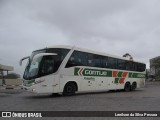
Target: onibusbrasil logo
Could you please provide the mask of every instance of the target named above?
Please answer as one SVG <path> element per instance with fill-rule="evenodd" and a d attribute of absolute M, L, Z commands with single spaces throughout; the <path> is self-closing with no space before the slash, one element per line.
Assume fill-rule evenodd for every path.
<path fill-rule="evenodd" d="M 32 113 L 34 112 L 2 112 L 2 117 L 8 118 L 11 117 L 22 117 L 20 118 L 27 117 L 42 117 L 42 113 L 36 112 Z"/>

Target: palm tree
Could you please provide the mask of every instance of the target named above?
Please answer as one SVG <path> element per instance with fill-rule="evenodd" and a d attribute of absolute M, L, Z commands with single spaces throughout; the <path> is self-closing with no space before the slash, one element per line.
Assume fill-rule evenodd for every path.
<path fill-rule="evenodd" d="M 128 53 L 127 53 L 122 56 L 125 57 L 132 56 Z"/>
<path fill-rule="evenodd" d="M 133 60 L 133 57 L 128 53 L 127 53 L 122 56 L 124 57 L 129 57 L 129 60 Z"/>

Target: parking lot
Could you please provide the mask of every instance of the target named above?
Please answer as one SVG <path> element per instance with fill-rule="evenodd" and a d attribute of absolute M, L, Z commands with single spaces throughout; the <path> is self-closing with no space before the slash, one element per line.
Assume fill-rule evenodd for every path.
<path fill-rule="evenodd" d="M 109 91 L 93 93 L 83 93 L 77 94 L 74 96 L 70 96 L 66 97 L 58 95 L 57 96 L 53 96 L 49 94 L 35 94 L 27 92 L 21 89 L 0 89 L 0 107 L 1 111 L 159 111 L 160 109 L 160 82 L 147 82 L 146 87 L 135 91 L 130 92 L 116 91 Z"/>

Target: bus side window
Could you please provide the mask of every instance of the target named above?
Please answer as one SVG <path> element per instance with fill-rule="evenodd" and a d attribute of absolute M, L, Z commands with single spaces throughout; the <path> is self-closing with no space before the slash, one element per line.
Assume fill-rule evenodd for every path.
<path fill-rule="evenodd" d="M 81 61 L 81 65 L 83 66 L 87 66 L 87 53 L 83 52 L 79 52 L 79 61 Z"/>
<path fill-rule="evenodd" d="M 108 68 L 115 69 L 117 68 L 117 59 L 110 57 L 108 57 Z"/>
<path fill-rule="evenodd" d="M 102 63 L 102 68 L 109 68 L 108 59 L 108 57 L 103 56 L 101 61 Z"/>
<path fill-rule="evenodd" d="M 141 72 L 145 71 L 146 65 L 141 63 L 137 63 L 137 71 Z"/>
<path fill-rule="evenodd" d="M 94 55 L 94 59 L 95 67 L 103 68 L 107 68 L 108 64 L 107 57 L 105 56 L 98 55 Z"/>
<path fill-rule="evenodd" d="M 125 60 L 118 59 L 117 62 L 117 69 L 124 70 L 126 69 L 125 65 L 126 66 Z"/>
<path fill-rule="evenodd" d="M 87 54 L 83 52 L 75 51 L 74 51 L 71 56 L 66 65 L 66 68 L 76 66 L 87 66 L 87 55 L 86 57 Z"/>
<path fill-rule="evenodd" d="M 95 66 L 95 64 L 93 60 L 93 54 L 89 53 L 88 52 L 87 58 L 88 62 L 88 66 L 93 67 Z"/>
<path fill-rule="evenodd" d="M 129 61 L 126 61 L 126 70 L 130 70 L 130 68 Z"/>
<path fill-rule="evenodd" d="M 93 57 L 94 63 L 94 67 L 102 67 L 101 62 L 101 56 L 99 55 L 94 55 Z"/>
<path fill-rule="evenodd" d="M 73 52 L 66 65 L 66 68 L 75 66 L 75 53 Z"/>
<path fill-rule="evenodd" d="M 126 67 L 127 70 L 132 71 L 137 71 L 137 63 L 130 61 L 128 61 Z"/>
<path fill-rule="evenodd" d="M 54 67 L 55 63 L 55 60 L 54 62 L 53 56 L 45 56 L 43 57 L 42 68 L 40 72 L 42 75 L 47 75 L 52 73 L 56 71 L 54 71 L 55 69 L 54 70 L 55 65 Z"/>

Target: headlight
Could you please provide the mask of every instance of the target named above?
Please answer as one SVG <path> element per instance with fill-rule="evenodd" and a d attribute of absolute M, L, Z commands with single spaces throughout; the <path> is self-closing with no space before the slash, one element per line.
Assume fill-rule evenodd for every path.
<path fill-rule="evenodd" d="M 39 80 L 35 81 L 35 83 L 36 84 L 46 81 L 44 80 Z"/>

